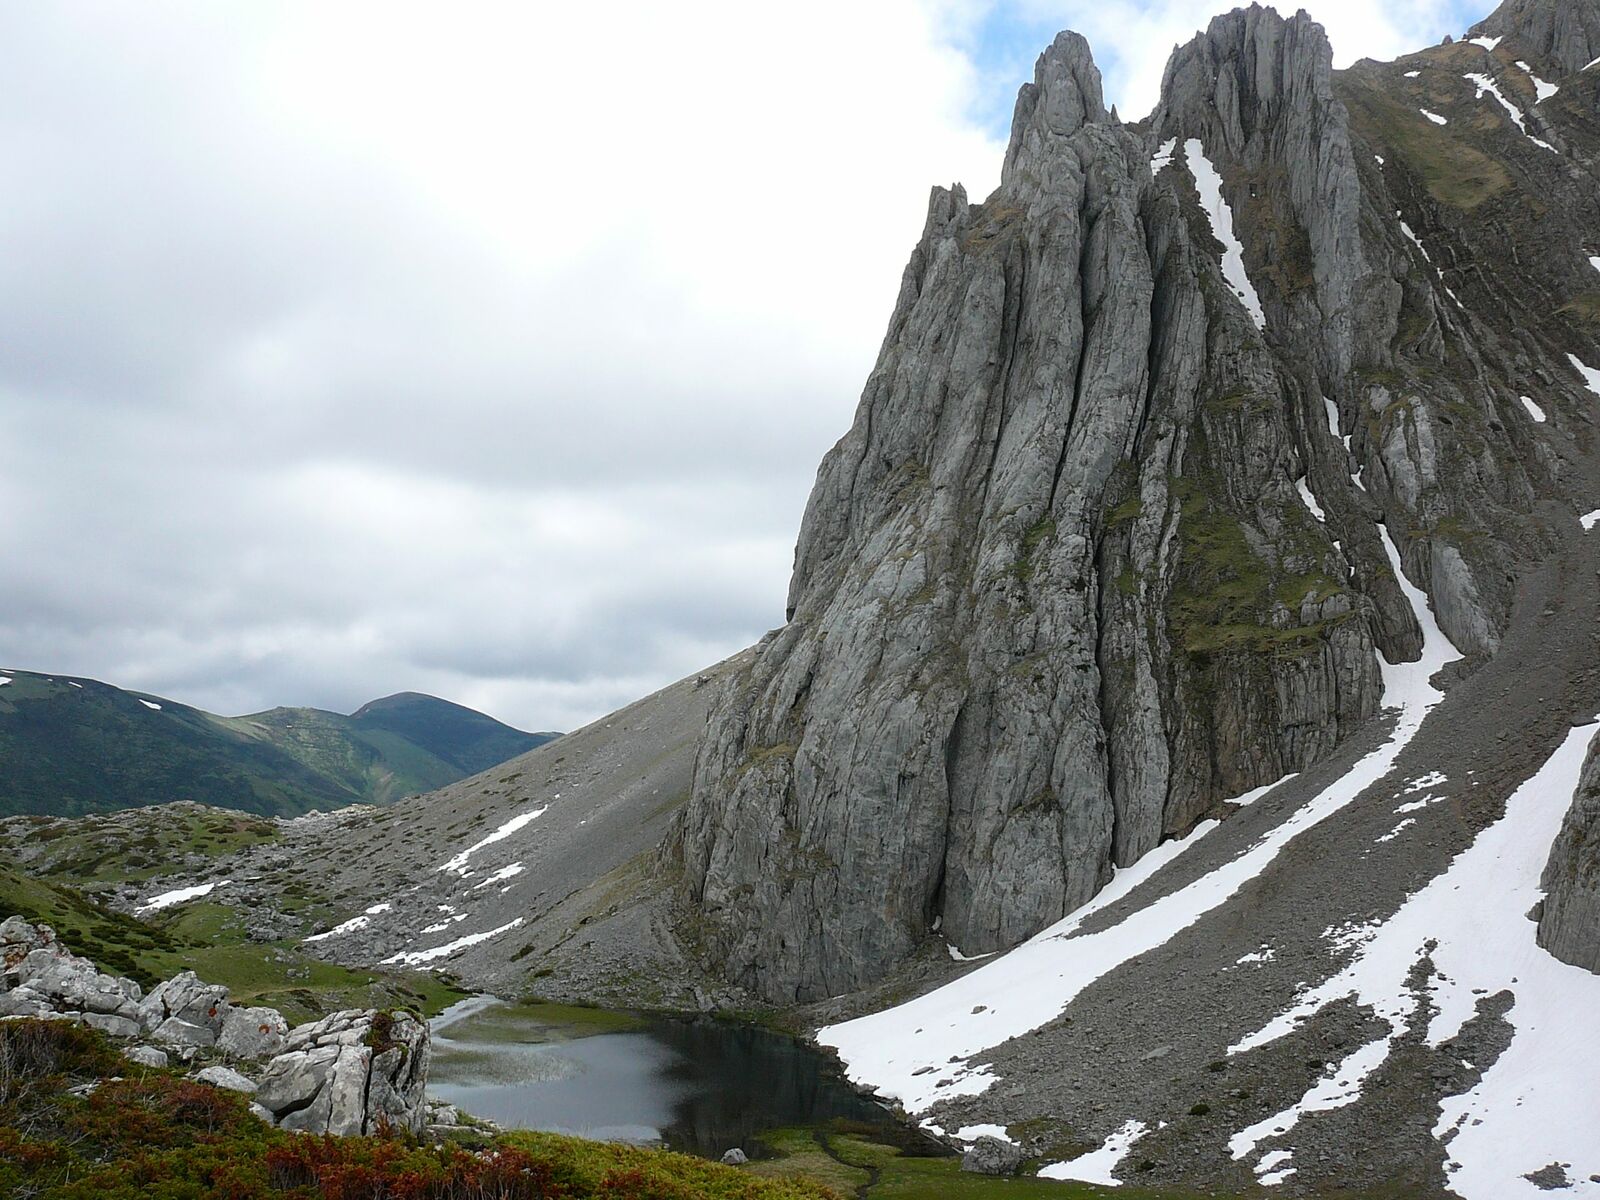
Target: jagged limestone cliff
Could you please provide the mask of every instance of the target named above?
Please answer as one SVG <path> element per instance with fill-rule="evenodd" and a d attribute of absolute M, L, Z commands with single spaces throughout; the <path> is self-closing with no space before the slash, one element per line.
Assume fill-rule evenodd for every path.
<path fill-rule="evenodd" d="M 1542 883 L 1548 893 L 1541 909 L 1538 935 L 1540 944 L 1562 959 L 1600 974 L 1600 739 L 1592 742 L 1572 805 L 1551 852 Z"/>
<path fill-rule="evenodd" d="M 1592 181 L 1508 124 L 1443 132 L 1402 89 L 1430 85 L 1376 66 L 1336 78 L 1322 27 L 1257 6 L 1226 15 L 1172 57 L 1153 118 L 1131 127 L 1109 117 L 1087 43 L 1070 32 L 1054 41 L 1019 96 L 1000 188 L 982 204 L 938 188 L 852 429 L 824 460 L 800 533 L 786 625 L 766 640 L 714 707 L 674 846 L 705 946 L 735 979 L 780 1002 L 864 987 L 937 929 L 968 954 L 1007 948 L 1090 898 L 1111 874 L 1237 794 L 1313 762 L 1380 707 L 1378 658 L 1414 659 L 1419 635 L 1383 548 L 1385 530 L 1461 651 L 1483 656 L 1496 648 L 1520 564 L 1545 543 L 1532 509 L 1559 481 L 1519 396 L 1583 394 L 1562 358 L 1592 330 L 1504 319 L 1513 303 L 1548 294 L 1549 249 L 1490 278 L 1450 276 L 1459 257 L 1499 237 L 1503 194 L 1543 193 L 1537 222 L 1593 221 Z M 1524 72 L 1479 45 L 1442 48 L 1496 74 Z"/>

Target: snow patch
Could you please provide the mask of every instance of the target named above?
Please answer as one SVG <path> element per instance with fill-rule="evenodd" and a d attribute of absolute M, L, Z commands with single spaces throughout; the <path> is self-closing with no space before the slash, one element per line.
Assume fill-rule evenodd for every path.
<path fill-rule="evenodd" d="M 1417 248 L 1428 263 L 1432 265 L 1431 255 L 1404 218 L 1398 209 L 1396 215 L 1403 233 Z"/>
<path fill-rule="evenodd" d="M 515 862 L 497 870 L 474 886 L 473 890 L 478 890 L 502 882 L 519 874 L 524 870 L 522 862 Z"/>
<path fill-rule="evenodd" d="M 437 869 L 441 871 L 448 871 L 464 876 L 468 873 L 466 865 L 470 857 L 476 852 L 489 845 L 507 838 L 544 814 L 549 809 L 547 804 L 513 817 L 482 839 L 450 859 Z"/>
<path fill-rule="evenodd" d="M 223 880 L 176 889 L 156 895 L 137 908 L 139 912 L 156 911 L 208 895 L 216 888 L 227 885 L 232 880 Z"/>
<path fill-rule="evenodd" d="M 1412 79 L 1418 78 L 1421 74 L 1420 70 L 1414 70 L 1405 73 L 1405 78 Z"/>
<path fill-rule="evenodd" d="M 1499 44 L 1503 41 L 1503 37 L 1481 37 L 1470 39 L 1470 43 L 1481 47 L 1491 52 L 1497 48 Z"/>
<path fill-rule="evenodd" d="M 1418 799 L 1398 805 L 1394 811 L 1397 816 L 1421 810 L 1442 799 L 1443 797 L 1430 793 Z"/>
<path fill-rule="evenodd" d="M 1535 144 L 1553 153 L 1559 153 L 1555 147 L 1533 135 L 1527 128 L 1524 116 L 1503 94 L 1494 80 L 1485 74 L 1468 74 L 1464 77 L 1477 88 L 1476 98 L 1481 100 L 1485 94 L 1492 95 L 1506 112 L 1522 134 Z"/>
<path fill-rule="evenodd" d="M 1449 1139 L 1450 1188 L 1467 1200 L 1531 1200 L 1544 1194 L 1523 1176 L 1553 1161 L 1573 1164 L 1568 1173 L 1582 1180 L 1600 1171 L 1600 1107 L 1584 1102 L 1600 1069 L 1600 1040 L 1593 1037 L 1592 1014 L 1600 1009 L 1600 976 L 1558 961 L 1536 945 L 1536 925 L 1524 915 L 1541 898 L 1540 877 L 1581 772 L 1593 725 L 1573 729 L 1537 773 L 1508 798 L 1504 814 L 1441 874 L 1415 893 L 1375 933 L 1346 968 L 1229 1052 L 1251 1049 L 1274 1041 L 1329 1003 L 1351 996 L 1390 1024 L 1391 1034 L 1359 1050 L 1293 1108 L 1234 1136 L 1229 1146 L 1236 1151 L 1291 1126 L 1308 1103 L 1355 1088 L 1387 1059 L 1392 1044 L 1427 1013 L 1405 981 L 1422 955 L 1430 955 L 1434 972 L 1427 986 L 1434 1012 L 1424 1035 L 1435 1048 L 1449 1040 L 1474 1016 L 1479 998 L 1510 990 L 1515 1002 L 1507 1017 L 1514 1030 L 1510 1045 L 1469 1092 L 1445 1099 L 1435 1136 Z"/>
<path fill-rule="evenodd" d="M 1339 410 L 1335 401 L 1324 396 L 1323 400 L 1330 434 L 1337 440 L 1342 439 Z M 1348 450 L 1348 441 L 1345 446 Z"/>
<path fill-rule="evenodd" d="M 1162 144 L 1153 158 L 1150 165 L 1152 175 L 1157 174 L 1171 162 L 1176 147 L 1177 139 L 1173 138 Z"/>
<path fill-rule="evenodd" d="M 1275 951 L 1269 946 L 1264 943 L 1259 950 L 1245 954 L 1236 960 L 1235 966 L 1255 963 L 1263 963 L 1272 961 L 1275 956 Z"/>
<path fill-rule="evenodd" d="M 382 960 L 380 965 L 398 964 L 412 966 L 435 961 L 469 947 L 491 939 L 520 926 L 524 923 L 524 919 L 519 917 L 510 922 L 491 930 L 464 936 L 444 945 L 420 951 L 398 953 Z"/>
<path fill-rule="evenodd" d="M 1600 510 L 1595 510 L 1579 517 L 1580 524 L 1586 532 L 1592 530 L 1596 523 L 1600 521 Z"/>
<path fill-rule="evenodd" d="M 1426 109 L 1419 109 L 1419 112 L 1430 121 L 1437 125 L 1442 126 L 1448 125 L 1448 119 L 1438 114 Z"/>
<path fill-rule="evenodd" d="M 1236 235 L 1233 214 L 1223 194 L 1221 177 L 1206 155 L 1201 140 L 1190 138 L 1184 145 L 1189 167 L 1214 234 L 1224 246 L 1222 269 L 1225 278 L 1247 310 L 1258 328 L 1264 328 L 1265 320 L 1261 303 L 1245 269 L 1242 246 Z"/>
<path fill-rule="evenodd" d="M 1568 358 L 1575 369 L 1584 377 L 1587 387 L 1600 396 L 1600 369 L 1591 368 L 1575 355 L 1568 354 Z"/>
<path fill-rule="evenodd" d="M 994 1124 L 977 1124 L 961 1128 L 953 1135 L 956 1140 L 969 1143 L 986 1136 L 1014 1145 L 1018 1144 L 1010 1136 L 1005 1126 Z"/>
<path fill-rule="evenodd" d="M 321 933 L 311 935 L 301 940 L 305 943 L 311 943 L 320 942 L 332 937 L 338 936 L 368 927 L 371 923 L 370 917 L 365 915 L 359 915 L 343 922 Z"/>
<path fill-rule="evenodd" d="M 946 947 L 951 959 L 958 962 L 967 962 L 980 961 L 994 956 L 995 952 L 973 955 L 964 954 L 952 943 L 947 942 Z"/>
<path fill-rule="evenodd" d="M 8 685 L 12 683 L 12 678 L 7 676 L 0 676 L 0 686 Z"/>
<path fill-rule="evenodd" d="M 140 698 L 136 698 L 140 704 L 151 710 L 159 711 L 163 708 L 161 704 Z"/>
<path fill-rule="evenodd" d="M 1600 271 L 1600 256 L 1591 256 L 1588 260 L 1591 265 L 1598 271 Z"/>
<path fill-rule="evenodd" d="M 369 915 L 377 915 L 391 910 L 393 906 L 391 902 L 382 902 L 364 910 L 365 914 Z"/>
<path fill-rule="evenodd" d="M 1538 77 L 1527 62 L 1518 60 L 1516 65 L 1525 73 L 1534 85 L 1536 92 L 1536 104 L 1541 103 L 1557 94 L 1560 89 L 1558 85 L 1549 84 Z"/>
<path fill-rule="evenodd" d="M 1547 419 L 1545 411 L 1534 401 L 1530 397 L 1522 396 L 1521 402 L 1532 419 L 1538 423 L 1545 423 Z"/>
<path fill-rule="evenodd" d="M 1345 953 L 1363 944 L 1374 936 L 1379 926 L 1375 923 L 1364 923 L 1352 920 L 1326 927 L 1321 935 L 1330 945 L 1336 953 Z"/>
<path fill-rule="evenodd" d="M 1314 495 L 1309 488 L 1307 478 L 1303 476 L 1296 481 L 1296 486 L 1302 501 L 1308 510 L 1318 522 L 1326 522 L 1326 516 L 1324 511 Z"/>
<path fill-rule="evenodd" d="M 1388 1055 L 1389 1039 L 1380 1039 L 1359 1049 L 1337 1064 L 1330 1065 L 1323 1077 L 1292 1106 L 1236 1133 L 1229 1139 L 1229 1151 L 1235 1161 L 1247 1157 L 1262 1140 L 1284 1136 L 1308 1114 L 1336 1109 L 1347 1105 L 1359 1098 L 1363 1081 Z M 1292 1159 L 1292 1151 L 1281 1149 L 1264 1156 L 1255 1169 L 1260 1173 L 1277 1167 L 1279 1178 L 1288 1173 L 1280 1165 Z"/>
<path fill-rule="evenodd" d="M 1101 1148 L 1068 1161 L 1046 1165 L 1037 1172 L 1039 1178 L 1076 1181 L 1118 1187 L 1121 1183 L 1113 1174 L 1115 1168 L 1132 1147 L 1147 1131 L 1147 1127 L 1142 1121 L 1130 1120 L 1108 1137 Z"/>
<path fill-rule="evenodd" d="M 1407 817 L 1387 833 L 1378 837 L 1375 842 L 1385 843 L 1393 840 L 1408 828 L 1413 826 L 1417 823 L 1415 818 Z"/>

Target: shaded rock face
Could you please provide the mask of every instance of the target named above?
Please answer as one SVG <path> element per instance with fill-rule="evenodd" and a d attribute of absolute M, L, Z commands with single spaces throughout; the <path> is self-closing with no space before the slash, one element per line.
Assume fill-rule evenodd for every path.
<path fill-rule="evenodd" d="M 1318 760 L 1380 706 L 1379 657 L 1414 659 L 1421 639 L 1383 546 L 1385 528 L 1457 647 L 1480 656 L 1496 647 L 1520 564 L 1547 541 L 1527 514 L 1555 469 L 1521 409 L 1518 392 L 1575 405 L 1583 394 L 1553 344 L 1476 313 L 1413 239 L 1419 225 L 1466 247 L 1496 231 L 1479 209 L 1442 215 L 1436 176 L 1389 143 L 1427 135 L 1383 124 L 1402 74 L 1336 77 L 1322 28 L 1256 6 L 1218 19 L 1169 63 L 1161 102 L 1148 125 L 1125 127 L 1108 115 L 1086 42 L 1061 34 L 1019 96 L 1000 189 L 977 206 L 959 188 L 937 189 L 852 429 L 823 461 L 800 533 L 786 625 L 767 638 L 718 699 L 699 750 L 692 795 L 669 842 L 707 959 L 774 1002 L 804 1001 L 865 986 L 937 931 L 968 954 L 1008 948 L 1090 899 L 1111 874 L 1237 795 Z M 1547 195 L 1593 206 L 1581 181 L 1527 142 L 1527 165 Z M 1520 262 L 1500 285 L 1519 300 L 1545 286 Z"/>
<path fill-rule="evenodd" d="M 1546 891 L 1538 926 L 1538 943 L 1562 960 L 1600 974 L 1600 737 L 1592 742 L 1571 807 L 1556 840 L 1541 883 Z"/>

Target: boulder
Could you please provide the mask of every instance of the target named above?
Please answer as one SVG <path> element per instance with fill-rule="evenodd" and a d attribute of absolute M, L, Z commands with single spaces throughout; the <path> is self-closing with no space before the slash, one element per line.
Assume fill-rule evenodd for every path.
<path fill-rule="evenodd" d="M 136 1037 L 143 1031 L 139 1021 L 126 1016 L 96 1012 L 88 1012 L 80 1015 L 80 1022 L 110 1036 L 124 1039 Z"/>
<path fill-rule="evenodd" d="M 255 1099 L 283 1129 L 344 1135 L 371 1133 L 385 1126 L 421 1132 L 427 1124 L 426 1078 L 429 1055 L 429 1033 L 425 1023 L 408 1013 L 381 1013 L 347 1010 L 291 1030 L 284 1041 L 285 1051 L 272 1059 L 261 1079 Z"/>
<path fill-rule="evenodd" d="M 998 1176 L 1014 1175 L 1026 1157 L 1020 1147 L 995 1137 L 986 1135 L 978 1138 L 962 1155 L 962 1171 Z"/>
<path fill-rule="evenodd" d="M 260 1060 L 274 1057 L 285 1050 L 285 1039 L 290 1026 L 277 1010 L 266 1007 L 229 1008 L 224 1017 L 221 1030 L 216 1042 L 217 1049 L 230 1058 L 245 1060 Z"/>
<path fill-rule="evenodd" d="M 744 1166 L 749 1160 L 745 1152 L 740 1148 L 735 1147 L 728 1150 L 721 1156 L 721 1162 L 726 1165 L 733 1166 Z"/>
<path fill-rule="evenodd" d="M 193 1077 L 198 1081 L 219 1088 L 249 1094 L 257 1091 L 257 1084 L 239 1072 L 223 1065 L 212 1065 L 201 1070 Z"/>
<path fill-rule="evenodd" d="M 124 1057 L 136 1064 L 153 1068 L 166 1068 L 170 1062 L 168 1054 L 164 1051 L 154 1047 L 145 1045 L 135 1045 L 124 1050 Z"/>
<path fill-rule="evenodd" d="M 221 1032 L 229 1007 L 228 990 L 225 986 L 206 984 L 192 971 L 185 971 L 153 989 L 139 1005 L 139 1016 L 146 1030 L 155 1030 L 168 1020 L 175 1018 L 187 1024 L 206 1028 L 210 1034 L 209 1041 L 194 1044 L 214 1045 Z"/>
<path fill-rule="evenodd" d="M 275 1057 L 268 1065 L 259 1082 L 257 1102 L 280 1116 L 306 1109 L 323 1088 L 339 1051 L 337 1046 L 287 1052 Z"/>
<path fill-rule="evenodd" d="M 158 1042 L 168 1046 L 180 1048 L 209 1048 L 215 1046 L 216 1034 L 210 1027 L 189 1022 L 177 1017 L 169 1017 L 163 1021 L 152 1031 L 151 1036 Z"/>
<path fill-rule="evenodd" d="M 0 1017 L 48 1016 L 56 1012 L 47 997 L 25 986 L 6 991 L 0 991 Z"/>

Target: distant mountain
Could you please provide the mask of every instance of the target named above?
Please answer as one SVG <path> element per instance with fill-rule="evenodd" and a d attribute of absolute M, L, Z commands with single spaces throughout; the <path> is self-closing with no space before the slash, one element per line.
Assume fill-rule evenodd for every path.
<path fill-rule="evenodd" d="M 94 680 L 7 670 L 0 685 L 0 815 L 27 813 L 73 815 L 184 800 L 270 815 L 289 815 L 361 802 L 385 804 L 409 794 L 445 786 L 551 740 L 555 734 L 521 732 L 464 706 L 417 693 L 403 693 L 372 702 L 349 716 L 312 708 L 281 708 L 237 718 L 222 717 L 164 698 L 128 691 Z"/>

